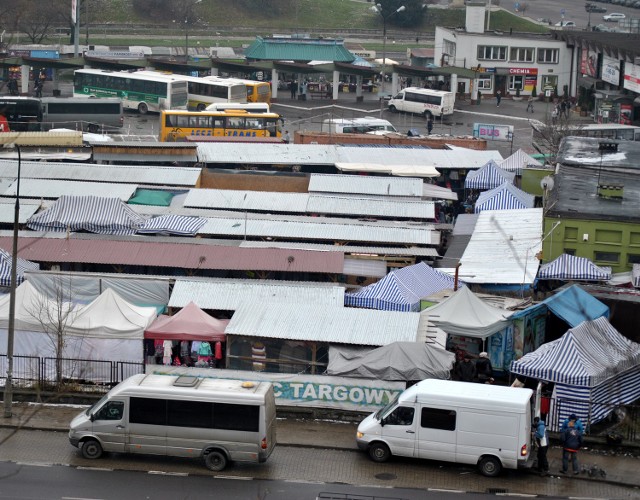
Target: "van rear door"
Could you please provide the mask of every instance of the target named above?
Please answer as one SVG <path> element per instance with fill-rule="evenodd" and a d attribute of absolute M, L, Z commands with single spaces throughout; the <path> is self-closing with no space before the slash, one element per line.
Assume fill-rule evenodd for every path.
<path fill-rule="evenodd" d="M 392 454 L 402 456 L 413 457 L 415 452 L 417 418 L 414 406 L 401 405 L 397 407 L 389 414 L 383 418 L 383 424 L 382 435 L 389 446 Z"/>
<path fill-rule="evenodd" d="M 457 412 L 452 409 L 435 408 L 426 406 L 422 406 L 420 410 L 417 445 L 417 457 L 435 460 L 456 462 L 456 448 L 457 434 L 456 430 L 457 420 Z"/>

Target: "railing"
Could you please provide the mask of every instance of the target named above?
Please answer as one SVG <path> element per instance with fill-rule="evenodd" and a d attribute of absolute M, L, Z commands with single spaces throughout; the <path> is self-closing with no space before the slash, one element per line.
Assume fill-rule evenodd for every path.
<path fill-rule="evenodd" d="M 13 356 L 13 373 L 12 382 L 14 387 L 29 389 L 36 388 L 40 390 L 60 390 L 82 392 L 107 392 L 109 389 L 132 375 L 144 372 L 144 363 L 79 359 L 71 358 L 47 358 L 31 356 Z M 6 381 L 7 361 L 7 356 L 3 354 L 0 358 L 0 383 L 3 387 Z"/>

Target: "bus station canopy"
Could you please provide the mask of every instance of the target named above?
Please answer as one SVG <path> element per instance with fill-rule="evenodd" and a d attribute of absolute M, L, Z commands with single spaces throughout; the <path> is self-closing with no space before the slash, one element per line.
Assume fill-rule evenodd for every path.
<path fill-rule="evenodd" d="M 393 65 L 394 71 L 402 76 L 406 76 L 426 78 L 436 76 L 450 76 L 454 74 L 459 77 L 473 79 L 477 77 L 478 72 L 465 68 L 452 66 L 436 67 L 426 68 L 428 67 L 397 64 L 398 65 Z"/>

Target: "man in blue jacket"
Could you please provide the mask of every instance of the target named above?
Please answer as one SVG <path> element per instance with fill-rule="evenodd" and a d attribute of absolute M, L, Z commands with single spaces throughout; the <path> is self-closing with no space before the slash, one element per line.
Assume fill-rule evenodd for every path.
<path fill-rule="evenodd" d="M 571 459 L 573 472 L 575 475 L 579 474 L 579 467 L 577 455 L 579 449 L 582 445 L 583 441 L 582 433 L 577 429 L 575 420 L 569 420 L 567 429 L 562 431 L 560 437 L 563 449 L 562 462 L 562 468 L 561 473 L 567 473 L 568 469 L 569 459 Z"/>
<path fill-rule="evenodd" d="M 537 446 L 537 456 L 538 470 L 541 476 L 546 476 L 549 470 L 549 465 L 547 455 L 549 440 L 545 422 L 538 417 L 534 417 L 534 422 L 535 438 Z"/>

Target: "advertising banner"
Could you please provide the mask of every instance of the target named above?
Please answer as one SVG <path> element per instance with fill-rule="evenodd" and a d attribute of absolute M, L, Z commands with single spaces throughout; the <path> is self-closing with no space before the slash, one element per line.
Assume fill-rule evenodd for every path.
<path fill-rule="evenodd" d="M 596 52 L 583 47 L 581 53 L 580 70 L 582 74 L 588 76 L 593 77 L 597 77 L 597 67 L 598 55 Z"/>
<path fill-rule="evenodd" d="M 603 56 L 602 79 L 607 82 L 612 84 L 618 86 L 620 82 L 620 61 L 607 56 Z"/>
<path fill-rule="evenodd" d="M 514 127 L 506 125 L 498 125 L 488 124 L 474 123 L 473 128 L 473 136 L 481 139 L 497 141 L 503 141 L 510 142 L 513 138 Z"/>
<path fill-rule="evenodd" d="M 250 381 L 267 381 L 273 383 L 276 405 L 326 408 L 365 412 L 372 412 L 389 403 L 394 397 L 405 389 L 405 382 L 389 382 L 365 379 L 316 375 L 285 374 L 219 369 L 189 368 L 174 366 L 146 365 L 146 374 L 177 375 L 186 375 L 211 378 Z"/>
<path fill-rule="evenodd" d="M 630 63 L 625 64 L 624 83 L 624 88 L 630 90 L 634 92 L 640 93 L 640 66 Z"/>

